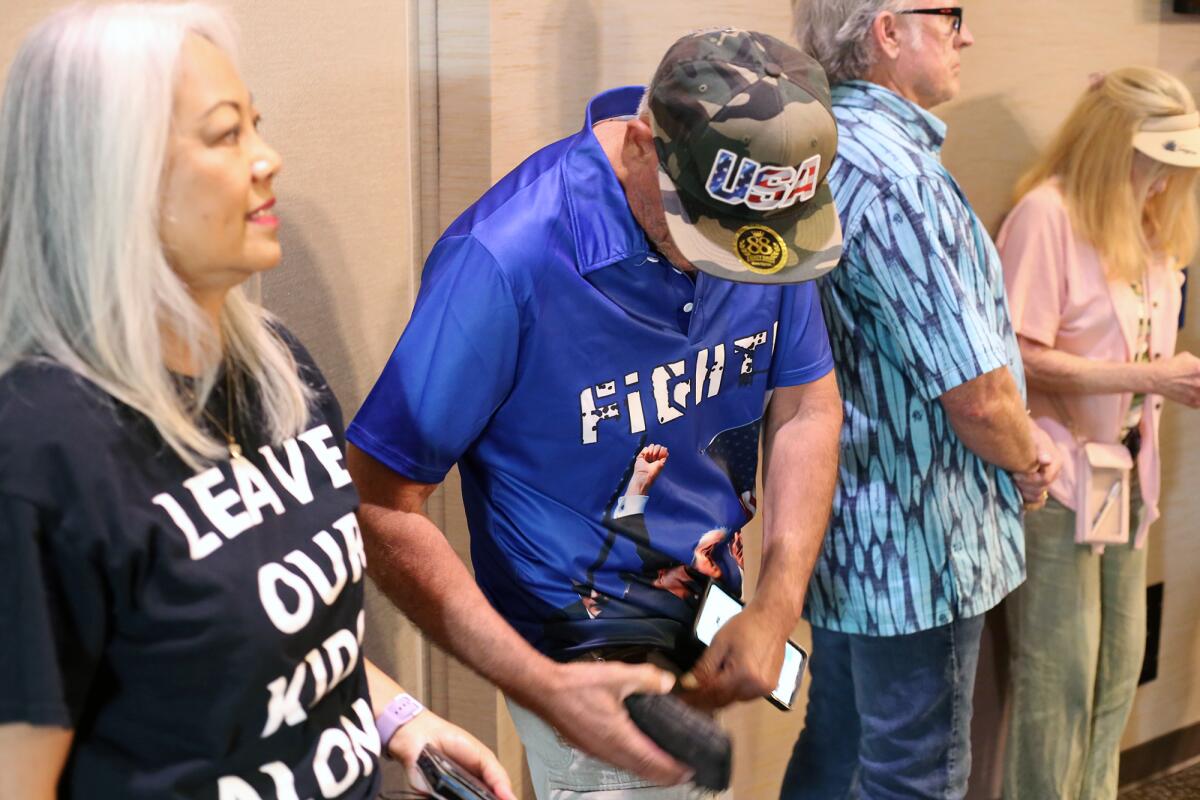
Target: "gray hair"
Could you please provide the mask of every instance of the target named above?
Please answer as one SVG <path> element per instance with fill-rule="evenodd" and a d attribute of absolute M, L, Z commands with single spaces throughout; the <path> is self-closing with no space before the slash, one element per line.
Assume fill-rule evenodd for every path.
<path fill-rule="evenodd" d="M 796 37 L 802 49 L 819 62 L 827 74 L 830 85 L 864 77 L 875 61 L 875 49 L 870 37 L 871 27 L 879 13 L 902 10 L 906 5 L 905 0 L 793 0 L 793 13 Z"/>
<path fill-rule="evenodd" d="M 276 443 L 302 430 L 308 419 L 311 391 L 298 375 L 296 362 L 266 313 L 236 289 L 228 295 L 217 334 L 166 259 L 159 235 L 159 201 L 180 51 L 188 34 L 201 35 L 233 58 L 236 43 L 232 25 L 224 14 L 202 4 L 127 3 L 90 7 L 76 6 L 49 17 L 27 34 L 10 69 L 0 110 L 0 376 L 22 361 L 46 359 L 62 365 L 149 418 L 168 446 L 194 468 L 227 452 L 197 422 L 224 359 L 254 383 L 270 437 Z M 163 357 L 165 336 L 173 337 L 203 366 L 193 397 L 182 397 Z"/>

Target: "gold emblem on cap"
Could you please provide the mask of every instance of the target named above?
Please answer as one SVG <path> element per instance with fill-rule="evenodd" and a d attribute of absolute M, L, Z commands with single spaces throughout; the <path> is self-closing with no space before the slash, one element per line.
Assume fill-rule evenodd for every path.
<path fill-rule="evenodd" d="M 751 224 L 741 228 L 734 234 L 734 251 L 742 263 L 752 272 L 760 274 L 771 274 L 779 271 L 787 262 L 787 245 L 779 234 L 771 228 L 757 224 Z"/>

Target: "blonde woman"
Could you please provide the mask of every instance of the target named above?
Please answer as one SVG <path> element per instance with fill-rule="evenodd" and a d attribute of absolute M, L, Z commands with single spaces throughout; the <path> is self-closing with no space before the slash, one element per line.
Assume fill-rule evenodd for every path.
<path fill-rule="evenodd" d="M 132 4 L 69 9 L 29 33 L 8 73 L 0 119 L 0 798 L 211 798 L 221 800 L 376 797 L 380 782 L 379 757 L 390 753 L 410 769 L 426 744 L 457 758 L 505 798 L 512 797 L 504 771 L 481 743 L 422 708 L 362 657 L 364 558 L 336 400 L 304 349 L 237 287 L 281 260 L 273 183 L 281 161 L 258 133 L 255 105 L 232 62 L 233 40 L 224 17 L 199 5 Z"/>
<path fill-rule="evenodd" d="M 1177 78 L 1153 68 L 1127 68 L 1094 78 L 1044 155 L 1019 181 L 1016 204 L 998 237 L 1012 315 L 1028 377 L 1030 410 L 1065 453 L 1065 468 L 1051 487 L 1047 506 L 1026 516 L 1027 580 L 1007 601 L 1014 646 L 1013 685 L 1014 713 L 1007 746 L 1005 798 L 1027 800 L 1116 798 L 1120 738 L 1131 708 L 1144 652 L 1146 543 L 1148 528 L 1159 515 L 1160 470 L 1158 432 L 1164 399 L 1200 407 L 1200 360 L 1188 352 L 1174 353 L 1181 300 L 1182 269 L 1193 255 L 1197 234 L 1195 179 L 1200 162 L 1200 120 L 1193 98 Z M 1074 430 L 1085 440 L 1126 444 L 1135 460 L 1130 544 L 1106 547 L 1102 553 L 1074 542 Z"/>

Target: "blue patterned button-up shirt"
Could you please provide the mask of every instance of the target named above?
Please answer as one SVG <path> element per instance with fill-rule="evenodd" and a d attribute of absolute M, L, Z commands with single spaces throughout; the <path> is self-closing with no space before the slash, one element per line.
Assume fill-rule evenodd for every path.
<path fill-rule="evenodd" d="M 818 282 L 844 404 L 839 481 L 828 535 L 809 590 L 807 616 L 813 625 L 843 633 L 900 636 L 986 612 L 1024 579 L 1024 560 L 1020 497 L 1009 475 L 969 452 L 954 432 L 938 398 L 952 388 L 999 367 L 1009 367 L 1024 394 L 1023 370 L 1006 303 L 1000 260 L 990 238 L 939 156 L 946 125 L 923 109 L 876 84 L 856 80 L 834 88 L 833 106 L 839 129 L 838 159 L 828 175 L 846 236 L 842 264 Z"/>

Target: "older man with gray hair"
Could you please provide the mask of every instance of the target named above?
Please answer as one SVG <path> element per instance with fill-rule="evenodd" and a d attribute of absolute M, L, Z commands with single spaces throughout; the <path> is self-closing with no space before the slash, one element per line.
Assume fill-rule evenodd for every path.
<path fill-rule="evenodd" d="M 1039 506 L 1059 467 L 1050 445 L 1026 419 L 1022 364 L 1007 309 L 1000 263 L 990 238 L 939 156 L 947 126 L 927 110 L 958 94 L 961 50 L 974 43 L 960 5 L 939 8 L 918 0 L 796 0 L 797 31 L 802 45 L 828 72 L 839 133 L 839 157 L 828 176 L 845 233 L 842 266 L 820 279 L 819 286 L 843 400 L 839 479 L 830 528 L 810 586 L 805 612 L 813 626 L 812 682 L 806 724 L 784 779 L 783 798 L 962 798 L 969 774 L 972 694 L 984 614 L 1024 579 L 1021 508 Z"/>

